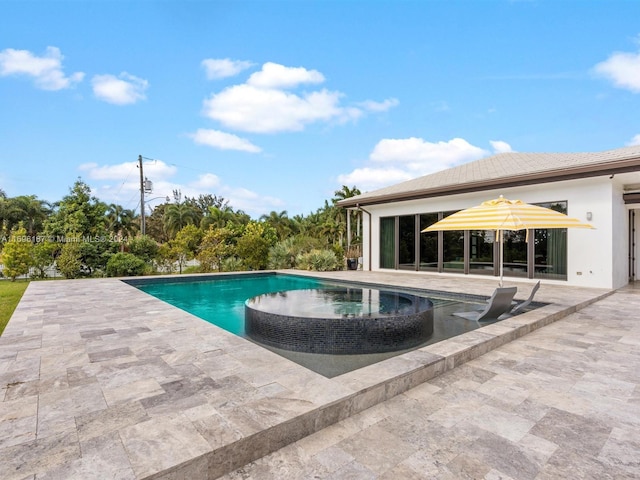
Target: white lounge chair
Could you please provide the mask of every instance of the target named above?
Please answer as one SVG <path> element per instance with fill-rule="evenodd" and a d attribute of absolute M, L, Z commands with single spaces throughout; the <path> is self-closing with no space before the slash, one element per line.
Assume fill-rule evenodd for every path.
<path fill-rule="evenodd" d="M 539 280 L 533 287 L 529 296 L 526 300 L 516 305 L 509 313 L 510 315 L 514 315 L 522 312 L 532 301 L 535 294 L 541 285 Z"/>
<path fill-rule="evenodd" d="M 470 320 L 479 321 L 487 321 L 496 320 L 502 315 L 509 312 L 512 308 L 512 301 L 518 287 L 498 287 L 493 293 L 483 310 L 479 311 L 475 311 L 455 312 L 454 315 Z"/>

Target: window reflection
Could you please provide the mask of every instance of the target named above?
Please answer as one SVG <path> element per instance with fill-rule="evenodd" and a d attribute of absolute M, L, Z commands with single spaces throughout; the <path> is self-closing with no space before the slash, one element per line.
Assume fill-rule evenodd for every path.
<path fill-rule="evenodd" d="M 494 264 L 495 232 L 491 230 L 485 230 L 481 231 L 470 231 L 470 248 L 469 252 L 470 262 L 470 273 L 494 275 Z"/>
<path fill-rule="evenodd" d="M 426 232 L 420 234 L 420 270 L 438 270 L 438 232 Z M 437 222 L 438 220 L 438 213 L 420 214 L 420 231 Z"/>
<path fill-rule="evenodd" d="M 443 271 L 459 271 L 464 269 L 464 231 L 461 230 L 457 231 L 443 231 Z M 456 212 L 456 211 L 443 212 L 443 219 Z"/>

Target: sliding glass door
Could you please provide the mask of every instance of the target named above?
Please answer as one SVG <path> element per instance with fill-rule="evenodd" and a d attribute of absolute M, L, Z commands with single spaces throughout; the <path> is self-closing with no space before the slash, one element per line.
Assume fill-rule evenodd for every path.
<path fill-rule="evenodd" d="M 469 261 L 469 272 L 474 274 L 495 275 L 494 254 L 496 248 L 495 235 L 495 231 L 488 230 L 482 231 L 470 231 L 470 238 Z"/>
<path fill-rule="evenodd" d="M 399 216 L 399 235 L 398 268 L 408 270 L 416 270 L 416 215 Z"/>
<path fill-rule="evenodd" d="M 419 269 L 423 270 L 438 271 L 438 242 L 439 232 L 426 232 L 424 233 L 420 233 L 420 258 Z M 420 231 L 437 222 L 440 219 L 438 213 L 420 214 Z"/>
<path fill-rule="evenodd" d="M 385 217 L 380 219 L 380 268 L 387 268 L 394 269 L 396 268 L 395 257 L 395 217 Z"/>
<path fill-rule="evenodd" d="M 386 217 L 380 218 L 380 268 L 410 270 L 438 271 L 490 275 L 499 275 L 499 250 L 494 231 L 465 231 L 421 232 L 427 227 L 455 212 L 449 211 Z M 567 229 L 536 229 L 530 231 L 527 238 L 527 230 L 513 231 L 504 231 L 503 258 L 505 276 L 567 280 Z M 567 208 L 567 201 L 537 204 L 566 214 Z"/>
<path fill-rule="evenodd" d="M 567 280 L 567 229 L 536 229 L 534 232 L 534 246 L 533 250 L 534 260 L 534 278 L 545 278 L 563 280 Z M 554 202 L 550 203 L 536 204 L 565 214 L 567 213 L 567 202 Z"/>

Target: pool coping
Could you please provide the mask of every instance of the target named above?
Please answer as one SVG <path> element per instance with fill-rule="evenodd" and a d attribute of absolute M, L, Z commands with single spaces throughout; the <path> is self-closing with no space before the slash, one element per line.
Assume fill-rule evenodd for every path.
<path fill-rule="evenodd" d="M 75 476 L 89 468 L 118 469 L 118 477 L 142 479 L 217 478 L 286 445 L 395 396 L 502 345 L 571 314 L 613 293 L 609 290 L 578 288 L 551 283 L 542 286 L 536 298 L 549 304 L 536 310 L 328 379 L 167 304 L 116 279 L 31 283 L 0 340 L 0 385 L 7 414 L 0 416 L 0 431 L 9 432 L 0 443 L 0 460 L 13 468 L 5 478 L 18 480 L 42 473 L 64 477 Z M 494 279 L 454 279 L 432 274 L 422 274 L 350 271 L 321 273 L 284 271 L 292 274 L 386 286 L 455 292 L 456 288 L 487 297 L 496 286 Z M 516 282 L 526 293 L 532 283 Z M 95 447 L 110 442 L 111 450 Z M 119 299 L 116 303 L 104 297 L 110 294 Z"/>

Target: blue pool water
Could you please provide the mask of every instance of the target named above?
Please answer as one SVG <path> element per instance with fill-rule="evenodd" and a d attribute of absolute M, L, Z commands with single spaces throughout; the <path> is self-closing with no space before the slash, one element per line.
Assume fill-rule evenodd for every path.
<path fill-rule="evenodd" d="M 258 274 L 256 275 L 242 275 L 197 281 L 192 279 L 188 282 L 163 282 L 135 284 L 137 288 L 168 303 L 186 311 L 237 335 L 244 336 L 244 316 L 245 300 L 262 294 L 282 291 L 315 288 L 321 288 L 329 284 L 318 279 L 286 275 L 276 275 Z"/>

